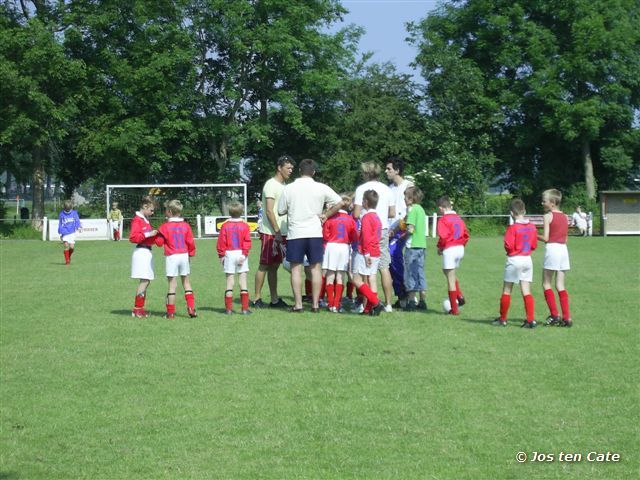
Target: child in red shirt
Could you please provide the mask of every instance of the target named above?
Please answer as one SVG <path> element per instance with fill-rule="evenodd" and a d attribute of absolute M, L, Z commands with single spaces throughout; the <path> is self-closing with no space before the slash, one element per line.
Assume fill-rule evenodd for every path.
<path fill-rule="evenodd" d="M 144 310 L 144 306 L 146 298 L 146 291 L 150 283 L 154 278 L 153 261 L 151 250 L 155 242 L 155 237 L 157 233 L 153 228 L 149 221 L 154 212 L 154 200 L 149 196 L 144 196 L 141 201 L 140 209 L 135 215 L 132 220 L 129 241 L 136 244 L 132 257 L 132 261 L 131 278 L 139 279 L 132 316 L 138 318 L 143 318 L 148 317 L 148 313 Z"/>
<path fill-rule="evenodd" d="M 223 224 L 218 237 L 217 252 L 226 275 L 225 306 L 225 315 L 233 314 L 233 289 L 235 281 L 235 276 L 237 272 L 240 289 L 241 313 L 245 315 L 253 313 L 249 310 L 249 296 L 247 286 L 247 275 L 249 271 L 248 257 L 251 246 L 250 228 L 248 224 L 240 218 L 243 212 L 243 205 L 238 202 L 232 202 L 229 206 L 229 212 L 232 217 Z"/>
<path fill-rule="evenodd" d="M 496 326 L 507 326 L 507 314 L 510 306 L 511 294 L 514 283 L 519 283 L 525 306 L 526 320 L 521 326 L 527 328 L 536 328 L 536 323 L 534 317 L 534 299 L 531 293 L 531 283 L 533 279 L 533 266 L 530 254 L 537 248 L 537 228 L 524 218 L 525 213 L 525 203 L 518 198 L 511 201 L 510 210 L 514 223 L 507 228 L 504 237 L 504 247 L 508 256 L 505 268 L 503 290 L 500 302 L 500 315 L 492 324 Z"/>
<path fill-rule="evenodd" d="M 439 212 L 442 216 L 438 219 L 437 226 L 437 232 L 439 239 L 437 244 L 438 254 L 443 257 L 443 272 L 447 280 L 448 294 L 451 306 L 451 310 L 447 313 L 454 315 L 459 315 L 458 307 L 465 304 L 465 300 L 460 288 L 456 275 L 456 270 L 459 266 L 461 261 L 464 256 L 464 248 L 469 239 L 469 234 L 466 226 L 463 220 L 452 210 L 452 206 L 448 197 L 444 196 L 438 199 L 437 203 Z"/>
<path fill-rule="evenodd" d="M 190 272 L 190 258 L 195 256 L 196 248 L 192 231 L 190 226 L 181 216 L 183 209 L 182 203 L 178 200 L 171 200 L 166 205 L 166 215 L 168 221 L 159 227 L 155 243 L 159 246 L 164 246 L 166 273 L 168 281 L 168 291 L 166 299 L 166 311 L 165 318 L 171 319 L 175 318 L 175 295 L 177 282 L 175 277 L 180 276 L 185 293 L 188 315 L 192 318 L 196 318 L 197 314 L 195 306 L 195 300 L 189 278 Z"/>
<path fill-rule="evenodd" d="M 569 297 L 565 287 L 565 272 L 570 271 L 570 264 L 567 246 L 568 228 L 568 218 L 559 208 L 562 198 L 561 192 L 555 189 L 544 190 L 542 197 L 542 205 L 545 211 L 543 229 L 543 235 L 538 236 L 538 239 L 546 243 L 543 270 L 543 287 L 545 299 L 550 311 L 550 315 L 546 321 L 546 325 L 557 325 L 571 328 L 573 324 L 570 313 L 569 302 Z M 559 315 L 552 286 L 555 275 L 555 284 L 562 310 L 562 319 Z"/>

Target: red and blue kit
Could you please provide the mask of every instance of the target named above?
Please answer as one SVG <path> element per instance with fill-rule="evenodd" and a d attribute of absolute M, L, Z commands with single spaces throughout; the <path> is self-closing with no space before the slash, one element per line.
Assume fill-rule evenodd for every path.
<path fill-rule="evenodd" d="M 190 257 L 195 256 L 196 248 L 192 231 L 190 225 L 181 218 L 170 218 L 167 222 L 161 225 L 158 229 L 158 234 L 155 241 L 156 245 L 160 246 L 164 246 L 164 252 L 165 256 L 177 254 L 188 253 Z"/>
<path fill-rule="evenodd" d="M 437 232 L 439 239 L 437 246 L 438 249 L 443 250 L 455 246 L 465 246 L 469 239 L 469 234 L 465 222 L 454 212 L 448 212 L 438 219 L 437 226 Z"/>
<path fill-rule="evenodd" d="M 508 227 L 504 236 L 504 247 L 508 257 L 517 256 L 530 256 L 533 251 L 537 248 L 537 232 L 536 227 L 527 221 L 523 222 L 518 221 Z"/>
<path fill-rule="evenodd" d="M 549 234 L 548 243 L 553 243 L 566 244 L 568 235 L 568 221 L 567 217 L 563 212 L 553 211 L 552 214 L 552 220 L 549 226 Z"/>
<path fill-rule="evenodd" d="M 380 257 L 380 243 L 382 231 L 382 224 L 375 210 L 369 210 L 361 217 L 361 224 L 358 248 L 359 253 L 373 257 Z"/>
<path fill-rule="evenodd" d="M 149 221 L 140 212 L 136 212 L 136 214 L 132 220 L 131 225 L 131 229 L 129 237 L 129 241 L 136 244 L 150 248 L 155 244 L 155 237 L 147 234 L 153 230 L 153 228 Z"/>
<path fill-rule="evenodd" d="M 224 257 L 227 251 L 236 250 L 241 250 L 243 255 L 247 257 L 251 248 L 250 226 L 241 219 L 237 219 L 231 218 L 222 225 L 218 238 L 217 251 L 219 257 Z"/>
<path fill-rule="evenodd" d="M 339 211 L 325 222 L 323 226 L 323 240 L 327 243 L 349 244 L 358 241 L 358 236 L 356 222 L 347 212 Z"/>

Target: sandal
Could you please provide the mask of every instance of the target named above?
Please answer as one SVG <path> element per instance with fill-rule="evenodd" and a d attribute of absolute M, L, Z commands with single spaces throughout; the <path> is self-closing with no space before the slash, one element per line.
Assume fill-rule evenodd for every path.
<path fill-rule="evenodd" d="M 300 313 L 304 312 L 304 308 L 303 307 L 299 308 L 296 308 L 292 306 L 287 310 L 291 313 Z"/>

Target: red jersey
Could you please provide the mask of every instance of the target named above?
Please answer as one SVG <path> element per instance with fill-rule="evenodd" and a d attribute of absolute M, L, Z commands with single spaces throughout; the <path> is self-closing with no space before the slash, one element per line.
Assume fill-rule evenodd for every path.
<path fill-rule="evenodd" d="M 161 225 L 158 229 L 158 234 L 155 241 L 156 245 L 160 246 L 164 246 L 164 253 L 166 257 L 174 254 L 188 253 L 190 257 L 195 256 L 196 248 L 192 231 L 190 225 L 181 218 L 170 218 L 167 222 Z"/>
<path fill-rule="evenodd" d="M 356 223 L 354 219 L 344 211 L 340 211 L 328 219 L 323 225 L 323 238 L 325 243 L 349 244 L 357 241 L 358 237 Z"/>
<path fill-rule="evenodd" d="M 359 253 L 373 257 L 380 257 L 380 243 L 382 231 L 382 224 L 375 210 L 368 210 L 361 218 L 361 224 L 358 248 Z"/>
<path fill-rule="evenodd" d="M 460 245 L 465 246 L 469 239 L 469 235 L 465 222 L 454 212 L 448 212 L 438 219 L 437 226 L 437 232 L 439 239 L 437 246 L 438 249 L 443 250 L 447 248 Z"/>
<path fill-rule="evenodd" d="M 537 247 L 537 228 L 527 220 L 523 221 L 518 220 L 507 228 L 504 237 L 504 247 L 508 256 L 529 256 Z"/>
<path fill-rule="evenodd" d="M 218 239 L 217 248 L 218 257 L 224 257 L 227 251 L 234 250 L 242 250 L 242 254 L 247 257 L 251 248 L 251 241 L 249 225 L 241 219 L 236 219 L 232 218 L 224 222 L 221 228 Z"/>
<path fill-rule="evenodd" d="M 131 228 L 129 236 L 129 241 L 133 243 L 149 247 L 153 246 L 155 242 L 155 236 L 148 236 L 148 232 L 152 232 L 153 228 L 148 220 L 140 212 L 136 212 L 136 214 L 133 218 L 131 224 Z"/>
<path fill-rule="evenodd" d="M 552 211 L 552 220 L 549 226 L 549 232 L 548 243 L 555 243 L 566 244 L 568 235 L 568 220 L 566 215 L 562 212 L 556 211 Z"/>

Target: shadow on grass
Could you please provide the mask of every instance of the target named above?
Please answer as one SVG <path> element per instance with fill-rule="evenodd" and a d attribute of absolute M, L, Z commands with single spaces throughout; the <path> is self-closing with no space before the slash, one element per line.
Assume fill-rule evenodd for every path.
<path fill-rule="evenodd" d="M 0 480 L 10 480 L 17 479 L 20 477 L 19 476 L 16 472 L 12 472 L 0 471 Z"/>

